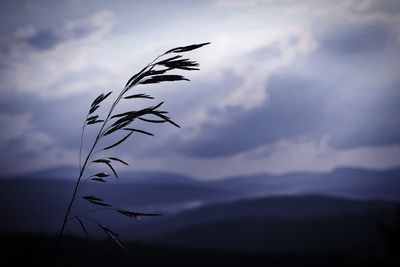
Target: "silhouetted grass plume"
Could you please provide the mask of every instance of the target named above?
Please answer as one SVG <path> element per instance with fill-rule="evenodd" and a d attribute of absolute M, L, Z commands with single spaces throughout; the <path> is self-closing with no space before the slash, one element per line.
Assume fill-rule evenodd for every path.
<path fill-rule="evenodd" d="M 76 220 L 87 237 L 88 233 L 85 223 L 92 223 L 96 225 L 116 244 L 121 248 L 125 249 L 124 245 L 117 239 L 119 235 L 107 226 L 88 216 L 92 213 L 105 209 L 126 216 L 130 218 L 139 219 L 144 216 L 157 216 L 162 215 L 157 213 L 146 213 L 122 209 L 114 206 L 98 196 L 90 195 L 85 195 L 81 196 L 78 194 L 83 184 L 88 182 L 105 183 L 110 176 L 115 176 L 118 180 L 118 173 L 116 169 L 117 164 L 130 165 L 125 161 L 117 157 L 107 156 L 97 157 L 97 152 L 105 152 L 115 148 L 123 143 L 133 134 L 141 134 L 153 136 L 153 133 L 138 128 L 133 124 L 137 120 L 152 124 L 167 123 L 179 128 L 180 126 L 169 117 L 167 111 L 161 110 L 163 102 L 137 110 L 130 110 L 120 113 L 115 114 L 116 108 L 121 101 L 131 101 L 141 99 L 155 99 L 151 96 L 144 93 L 133 93 L 133 88 L 140 85 L 152 84 L 170 81 L 190 81 L 182 75 L 172 74 L 170 73 L 175 70 L 181 70 L 186 71 L 199 70 L 198 63 L 187 58 L 180 54 L 197 49 L 209 44 L 208 42 L 186 46 L 173 48 L 160 55 L 148 64 L 140 71 L 132 76 L 121 90 L 105 116 L 98 113 L 98 109 L 104 101 L 112 95 L 112 92 L 102 93 L 92 102 L 82 127 L 79 156 L 79 172 L 71 199 L 67 208 L 59 235 L 57 245 L 57 251 L 63 238 L 66 225 L 69 221 Z M 87 127 L 91 127 L 94 125 L 100 125 L 96 135 L 90 148 L 85 154 L 83 147 L 84 132 Z M 79 200 L 85 201 L 102 208 L 87 211 L 82 213 L 71 216 L 71 212 L 73 205 Z M 105 170 L 94 173 L 88 173 L 88 167 L 93 164 L 104 166 Z M 100 147 L 100 141 L 106 140 L 117 135 L 118 140 L 104 147 Z M 124 133 L 122 137 L 118 137 L 119 133 Z"/>

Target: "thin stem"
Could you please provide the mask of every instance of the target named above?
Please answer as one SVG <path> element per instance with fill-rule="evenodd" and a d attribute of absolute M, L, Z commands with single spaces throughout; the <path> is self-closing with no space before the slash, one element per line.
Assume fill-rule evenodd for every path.
<path fill-rule="evenodd" d="M 81 132 L 80 141 L 79 158 L 79 170 L 83 169 L 82 168 L 82 164 L 81 160 L 82 156 L 83 140 L 84 131 L 87 121 L 88 115 L 89 117 L 89 111 L 86 116 L 86 118 L 83 124 Z"/>
<path fill-rule="evenodd" d="M 69 205 L 67 209 L 59 235 L 56 248 L 56 251 L 58 251 L 60 246 L 61 242 L 64 232 L 66 224 L 68 220 L 71 209 L 75 200 L 76 195 L 79 187 L 80 182 L 86 167 L 93 151 L 99 141 L 101 137 L 101 133 L 102 131 L 109 119 L 113 110 L 120 100 L 122 96 L 121 92 L 120 94 L 112 106 L 98 133 L 96 138 L 89 152 L 86 157 L 85 161 L 80 170 L 80 173 L 76 183 L 75 186 Z"/>
<path fill-rule="evenodd" d="M 128 89 L 136 85 L 140 80 L 140 78 L 137 82 L 129 87 L 125 87 L 120 93 L 117 98 L 112 105 L 106 118 L 103 123 L 89 152 L 87 155 L 83 165 L 80 165 L 80 172 L 74 188 L 74 190 L 66 212 L 64 218 L 62 226 L 59 234 L 57 243 L 56 248 L 56 252 L 58 252 L 62 239 L 67 221 L 69 220 L 69 215 L 77 194 L 81 179 L 87 166 L 89 160 L 96 146 L 103 135 L 103 130 L 106 125 L 109 121 L 112 113 L 124 94 L 126 93 Z M 157 57 L 146 66 L 145 70 L 151 66 L 150 70 L 152 70 L 155 66 L 154 62 L 159 58 L 165 54 L 162 54 Z M 83 127 L 81 137 L 80 156 L 79 160 L 79 164 L 81 164 L 81 156 L 83 136 L 84 126 Z M 86 123 L 87 116 L 84 123 Z"/>
<path fill-rule="evenodd" d="M 72 206 L 75 200 L 76 195 L 79 187 L 80 182 L 90 157 L 100 138 L 100 134 L 109 116 L 108 116 L 106 120 L 104 122 L 89 152 L 86 157 L 85 161 L 80 170 L 80 173 L 76 183 L 75 186 L 69 205 L 67 209 L 59 235 L 56 248 L 56 251 L 60 250 L 59 249 L 64 232 L 66 223 L 67 223 Z M 118 99 L 113 103 L 115 104 L 116 102 L 120 100 Z M 109 114 L 110 116 L 111 111 L 111 109 Z M 115 105 L 113 105 L 112 110 L 114 106 Z"/>

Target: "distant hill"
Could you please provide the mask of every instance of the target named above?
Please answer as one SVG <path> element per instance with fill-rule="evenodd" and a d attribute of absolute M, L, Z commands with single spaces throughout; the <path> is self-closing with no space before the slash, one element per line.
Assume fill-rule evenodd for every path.
<path fill-rule="evenodd" d="M 238 201 L 201 207 L 149 224 L 145 235 L 142 240 L 149 243 L 191 248 L 282 252 L 286 251 L 299 252 L 307 252 L 338 250 L 348 250 L 383 249 L 383 238 L 377 227 L 378 223 L 386 223 L 393 220 L 398 203 L 381 201 L 365 201 L 318 196 L 297 196 L 295 197 L 271 197 Z M 137 231 L 130 229 L 135 232 L 131 236 L 137 235 Z"/>
<path fill-rule="evenodd" d="M 136 171 L 132 172 L 122 172 L 117 183 L 130 184 L 136 184 L 152 186 L 169 184 L 172 185 L 181 184 L 203 187 L 212 188 L 231 192 L 234 198 L 274 195 L 318 194 L 329 195 L 346 196 L 352 198 L 377 199 L 400 200 L 400 168 L 396 168 L 387 170 L 371 170 L 356 168 L 339 168 L 329 172 L 298 172 L 279 175 L 263 174 L 233 177 L 228 177 L 214 181 L 205 181 L 186 176 L 173 173 Z M 40 179 L 61 180 L 74 181 L 78 173 L 76 168 L 66 167 L 59 167 L 46 170 L 39 171 L 29 174 L 12 177 L 0 177 L 0 182 L 8 179 L 17 180 L 24 180 Z"/>
<path fill-rule="evenodd" d="M 27 178 L 0 179 L 0 211 L 2 215 L 2 222 L 0 226 L 0 231 L 7 231 L 11 230 L 41 232 L 56 232 L 61 222 L 74 186 L 73 180 L 32 178 Z M 128 183 L 112 182 L 105 184 L 101 183 L 85 184 L 80 191 L 80 195 L 94 195 L 102 197 L 105 201 L 119 207 L 138 210 L 144 212 L 174 212 L 201 204 L 205 201 L 221 201 L 232 194 L 224 190 L 197 183 L 176 182 L 170 181 L 156 183 L 152 182 L 146 183 L 142 182 Z M 74 210 L 77 212 L 95 208 L 84 200 L 79 200 Z"/>
<path fill-rule="evenodd" d="M 296 237 L 296 230 L 304 234 L 298 244 L 308 235 L 314 242 L 325 235 L 324 244 L 328 244 L 327 239 L 358 233 L 361 237 L 374 236 L 372 244 L 376 244 L 378 235 L 372 229 L 377 221 L 392 216 L 395 204 L 400 200 L 400 169 L 378 171 L 344 168 L 327 173 L 297 173 L 282 175 L 259 175 L 229 178 L 217 181 L 201 181 L 184 176 L 167 173 L 132 172 L 122 173 L 118 181 L 113 178 L 106 184 L 98 183 L 86 184 L 80 193 L 97 195 L 113 205 L 144 212 L 161 212 L 165 216 L 153 218 L 146 218 L 142 221 L 133 220 L 116 213 L 117 212 L 92 214 L 105 224 L 110 225 L 128 239 L 143 240 L 168 245 L 190 245 L 190 240 L 197 240 L 196 234 L 201 233 L 200 237 L 211 241 L 218 249 L 226 246 L 213 239 L 216 234 L 237 236 L 236 242 L 230 239 L 228 249 L 246 249 L 279 247 L 276 242 L 287 232 Z M 14 231 L 25 232 L 42 232 L 57 233 L 75 182 L 71 179 L 64 179 L 75 170 L 62 168 L 39 172 L 30 175 L 0 179 L 0 210 L 2 218 L 0 232 Z M 78 203 L 75 213 L 94 208 L 89 204 L 84 201 Z M 79 223 L 71 222 L 68 226 L 68 231 L 81 234 Z M 245 239 L 257 240 L 260 236 L 264 236 L 265 243 L 260 242 L 253 246 Z M 102 233 L 89 225 L 89 231 L 91 235 L 103 237 Z M 203 244 L 207 248 L 210 244 L 202 239 L 192 244 Z M 366 234 L 364 226 L 373 231 L 374 235 Z M 265 238 L 272 233 L 278 233 L 276 238 Z M 240 226 L 249 228 L 248 232 L 242 232 Z M 356 229 L 348 233 L 343 229 Z M 286 239 L 284 243 L 291 243 Z"/>
<path fill-rule="evenodd" d="M 209 183 L 218 187 L 222 187 L 228 190 L 239 192 L 243 194 L 250 193 L 250 195 L 257 195 L 261 196 L 274 194 L 283 195 L 310 194 L 320 194 L 327 195 L 346 196 L 352 198 L 400 200 L 400 168 L 380 171 L 376 170 L 369 170 L 354 168 L 340 168 L 329 172 L 307 172 L 291 173 L 280 175 L 272 175 L 264 174 L 248 176 L 233 177 Z"/>

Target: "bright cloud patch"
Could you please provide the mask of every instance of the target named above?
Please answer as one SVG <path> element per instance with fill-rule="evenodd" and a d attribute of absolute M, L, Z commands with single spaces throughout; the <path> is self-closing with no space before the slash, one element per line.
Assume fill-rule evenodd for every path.
<path fill-rule="evenodd" d="M 62 162 L 66 164 L 71 163 L 74 161 L 73 155 L 75 154 L 61 147 L 54 138 L 37 128 L 33 123 L 32 115 L 27 113 L 15 115 L 4 113 L 0 113 L 0 122 L 3 127 L 0 136 L 0 150 L 8 152 L 0 154 L 2 175 L 10 173 L 15 173 L 24 172 L 50 166 L 58 166 Z"/>
<path fill-rule="evenodd" d="M 109 11 L 99 11 L 87 17 L 71 21 L 64 21 L 61 25 L 52 27 L 47 29 L 37 29 L 31 25 L 26 26 L 17 30 L 15 34 L 15 39 L 9 43 L 1 57 L 5 64 L 0 70 L 0 76 L 3 82 L 0 86 L 1 90 L 16 90 L 22 92 L 32 92 L 45 98 L 62 96 L 87 89 L 91 86 L 99 86 L 107 82 L 101 75 L 97 75 L 96 78 L 86 79 L 87 73 L 98 72 L 103 72 L 101 66 L 96 65 L 95 55 L 92 49 L 92 45 L 102 40 L 111 29 L 113 25 L 113 14 Z"/>

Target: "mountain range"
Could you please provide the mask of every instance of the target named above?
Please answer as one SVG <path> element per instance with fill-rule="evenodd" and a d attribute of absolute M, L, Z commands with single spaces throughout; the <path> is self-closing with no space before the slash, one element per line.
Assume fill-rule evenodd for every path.
<path fill-rule="evenodd" d="M 396 213 L 396 208 L 400 202 L 400 170 L 373 171 L 347 168 L 343 168 L 327 173 L 295 173 L 283 175 L 261 175 L 228 178 L 216 181 L 201 181 L 188 177 L 166 173 L 152 173 L 138 172 L 121 174 L 119 180 L 114 179 L 107 183 L 86 183 L 80 192 L 81 196 L 88 194 L 98 196 L 117 207 L 143 212 L 164 213 L 159 217 L 147 217 L 142 220 L 135 220 L 110 211 L 100 211 L 89 216 L 102 222 L 121 234 L 123 238 L 151 244 L 194 248 L 260 251 L 318 251 L 362 248 L 369 249 L 383 248 L 384 240 L 376 225 L 393 223 Z M 70 169 L 54 169 L 27 175 L 0 179 L 0 209 L 2 216 L 1 232 L 26 232 L 57 233 L 74 184 L 73 180 L 65 178 Z M 77 214 L 93 208 L 86 200 L 80 200 L 73 212 Z M 102 232 L 87 221 L 87 226 L 90 236 L 97 238 L 103 238 Z M 82 229 L 78 222 L 70 221 L 68 232 L 81 235 Z"/>

